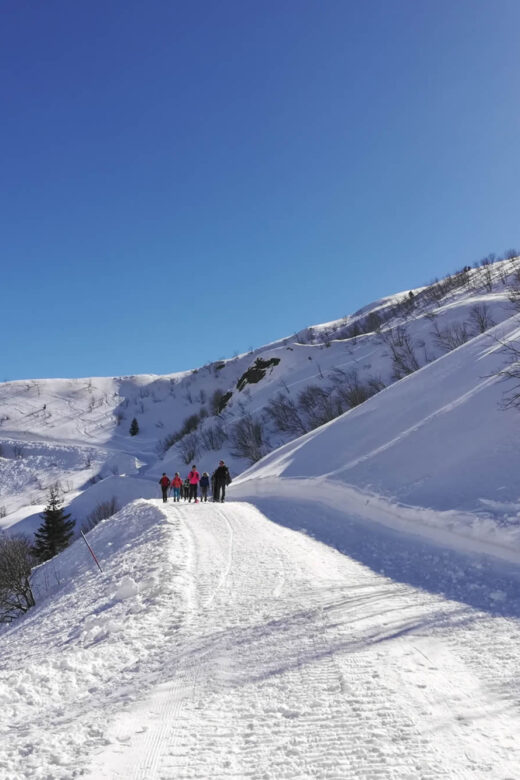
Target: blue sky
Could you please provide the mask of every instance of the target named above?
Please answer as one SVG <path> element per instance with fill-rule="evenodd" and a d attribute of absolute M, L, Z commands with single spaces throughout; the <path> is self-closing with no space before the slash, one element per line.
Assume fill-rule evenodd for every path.
<path fill-rule="evenodd" d="M 493 253 L 520 245 L 520 100 L 519 0 L 151 0 L 3 1 L 0 8 L 1 179 L 0 380 L 35 377 L 168 373 L 256 347 L 312 324 L 340 317 L 379 297 L 415 286 Z"/>

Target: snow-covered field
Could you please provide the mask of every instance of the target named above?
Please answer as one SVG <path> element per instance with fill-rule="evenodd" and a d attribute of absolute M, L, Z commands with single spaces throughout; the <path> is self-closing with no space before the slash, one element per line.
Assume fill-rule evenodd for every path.
<path fill-rule="evenodd" d="M 520 703 L 516 683 L 520 642 L 520 414 L 500 408 L 508 386 L 496 377 L 504 362 L 503 340 L 520 341 L 520 317 L 509 301 L 508 275 L 518 271 L 516 260 L 468 272 L 468 284 L 420 304 L 421 290 L 384 299 L 343 320 L 317 326 L 250 353 L 181 374 L 0 383 L 0 524 L 11 533 L 31 533 L 40 524 L 49 486 L 59 480 L 65 504 L 80 528 L 95 508 L 113 500 L 121 510 L 88 533 L 104 570 L 100 574 L 81 539 L 33 574 L 36 607 L 10 626 L 0 627 L 0 778 L 5 780 L 107 778 L 493 778 L 509 780 L 520 778 Z M 332 400 L 354 370 L 361 382 L 379 381 L 387 387 L 361 404 L 309 432 L 281 430 L 264 412 L 277 397 L 295 404 L 310 385 Z M 161 472 L 186 474 L 190 462 L 210 472 L 223 456 L 234 477 L 227 504 L 164 504 L 156 499 Z M 233 442 L 234 426 L 246 419 L 262 423 L 262 457 L 253 466 Z M 404 327 L 416 370 L 398 380 L 391 350 L 404 335 Z M 194 458 L 183 450 L 189 435 L 167 450 L 161 442 L 197 414 Z M 215 415 L 214 391 L 228 394 L 226 405 Z M 465 331 L 460 346 L 449 352 L 445 342 Z M 140 434 L 129 436 L 130 421 L 136 416 Z M 217 444 L 206 446 L 218 427 Z M 385 323 L 375 317 L 392 311 Z"/>
<path fill-rule="evenodd" d="M 105 573 L 97 572 L 83 543 L 78 541 L 61 556 L 38 569 L 36 584 L 42 602 L 32 613 L 0 635 L 1 672 L 0 681 L 0 777 L 53 779 L 204 778 L 518 778 L 520 719 L 517 685 L 520 615 L 518 570 L 485 556 L 461 555 L 351 518 L 346 524 L 341 509 L 322 511 L 321 521 L 339 541 L 337 523 L 343 522 L 341 553 L 286 525 L 309 530 L 315 520 L 315 505 L 270 500 L 261 509 L 249 503 L 174 505 L 153 500 L 136 502 L 95 528 L 89 536 Z"/>

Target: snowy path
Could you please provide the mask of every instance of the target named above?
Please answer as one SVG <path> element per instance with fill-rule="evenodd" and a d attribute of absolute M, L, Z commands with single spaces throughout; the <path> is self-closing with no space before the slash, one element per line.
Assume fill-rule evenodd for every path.
<path fill-rule="evenodd" d="M 518 778 L 520 763 L 520 719 L 517 679 L 520 624 L 517 619 L 495 616 L 391 580 L 306 536 L 272 523 L 257 509 L 243 502 L 223 505 L 169 506 L 165 510 L 173 531 L 168 538 L 174 558 L 180 546 L 184 552 L 183 596 L 185 603 L 180 623 L 178 611 L 162 626 L 170 641 L 157 646 L 157 656 L 146 673 L 148 694 L 114 719 L 107 734 L 109 744 L 90 762 L 89 779 L 172 778 L 362 778 L 387 780 L 409 778 Z"/>

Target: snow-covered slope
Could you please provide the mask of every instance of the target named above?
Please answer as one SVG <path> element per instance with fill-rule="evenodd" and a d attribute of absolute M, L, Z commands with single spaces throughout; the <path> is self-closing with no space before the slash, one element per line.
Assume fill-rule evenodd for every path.
<path fill-rule="evenodd" d="M 38 606 L 0 635 L 0 777 L 4 780 L 67 780 L 79 776 L 97 780 L 157 780 L 161 778 L 345 778 L 515 778 L 520 761 L 519 734 L 520 724 L 516 687 L 520 583 L 504 565 L 497 569 L 489 559 L 452 553 L 352 521 L 343 527 L 342 554 L 282 525 L 292 520 L 309 527 L 317 510 L 313 503 L 273 501 L 264 513 L 250 504 L 164 505 L 157 500 L 135 502 L 88 534 L 104 572 L 99 574 L 82 540 L 37 570 L 34 583 Z M 322 507 L 321 522 L 334 528 L 341 513 Z"/>
<path fill-rule="evenodd" d="M 497 410 L 504 387 L 488 376 L 502 363 L 492 335 L 516 335 L 516 313 L 509 300 L 519 260 L 510 260 L 462 272 L 431 286 L 385 298 L 344 319 L 311 328 L 250 353 L 177 375 L 23 381 L 0 384 L 0 524 L 29 532 L 37 526 L 50 484 L 59 480 L 79 526 L 101 502 L 113 499 L 121 506 L 133 498 L 154 496 L 161 473 L 185 472 L 194 460 L 200 471 L 212 471 L 222 456 L 236 477 L 252 462 L 234 441 L 237 425 L 246 420 L 259 424 L 261 435 L 254 457 L 271 452 L 248 476 L 249 482 L 261 476 L 324 477 L 403 503 L 435 510 L 465 510 L 491 520 L 490 526 L 515 523 L 519 509 L 514 477 L 518 470 L 515 413 Z M 326 426 L 313 430 L 300 440 L 300 434 L 357 402 L 347 392 L 352 384 L 370 392 L 387 388 Z M 281 400 L 298 411 L 296 425 L 282 426 L 266 411 Z M 184 428 L 189 433 L 167 449 L 168 437 Z M 135 416 L 140 434 L 131 437 L 128 429 Z M 453 342 L 465 342 L 455 351 L 447 352 Z"/>
<path fill-rule="evenodd" d="M 331 501 L 364 516 L 410 530 L 418 530 L 447 540 L 450 534 L 465 535 L 517 553 L 520 561 L 520 489 L 518 483 L 520 468 L 520 417 L 516 411 L 503 411 L 500 405 L 505 386 L 496 375 L 504 363 L 500 345 L 493 340 L 493 330 L 476 338 L 395 384 L 339 418 L 273 452 L 241 476 L 239 495 L 267 495 L 271 487 L 275 494 Z M 520 339 L 520 329 L 516 316 L 499 328 L 502 337 Z"/>

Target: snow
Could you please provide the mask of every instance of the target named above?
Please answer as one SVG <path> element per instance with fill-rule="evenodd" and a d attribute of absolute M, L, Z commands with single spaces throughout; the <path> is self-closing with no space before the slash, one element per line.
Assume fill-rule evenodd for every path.
<path fill-rule="evenodd" d="M 357 778 L 516 777 L 520 760 L 518 699 L 515 685 L 520 634 L 518 569 L 497 568 L 493 558 L 466 556 L 352 519 L 342 530 L 342 552 L 310 537 L 318 522 L 339 540 L 338 523 L 346 524 L 340 508 L 316 513 L 308 501 L 211 504 L 164 504 L 156 500 L 135 502 L 88 534 L 105 573 L 97 572 L 81 540 L 37 571 L 37 586 L 48 594 L 28 616 L 0 634 L 0 731 L 8 737 L 0 744 L 0 766 L 6 778 L 107 778 Z M 305 526 L 307 534 L 285 526 Z"/>
<path fill-rule="evenodd" d="M 420 369 L 394 382 L 388 346 L 377 332 L 350 337 L 348 327 L 399 303 L 407 293 L 384 298 L 343 319 L 319 325 L 250 353 L 181 374 L 0 383 L 0 524 L 10 532 L 32 533 L 40 523 L 48 488 L 57 481 L 78 529 L 99 506 L 113 502 L 120 510 L 87 533 L 103 572 L 99 571 L 81 537 L 60 555 L 35 569 L 32 580 L 37 607 L 0 631 L 0 780 L 156 778 L 414 778 L 517 778 L 520 761 L 520 709 L 516 683 L 520 634 L 520 418 L 517 411 L 500 408 L 506 386 L 495 377 L 504 360 L 498 340 L 519 338 L 519 315 L 511 309 L 503 279 L 513 266 L 492 266 L 492 287 L 478 282 L 485 269 L 470 270 L 470 284 L 391 322 L 406 325 L 417 351 Z M 387 387 L 361 405 L 301 437 L 277 431 L 264 420 L 270 452 L 253 466 L 235 454 L 228 438 L 218 449 L 196 452 L 197 470 L 211 472 L 222 457 L 234 476 L 226 505 L 159 502 L 159 476 L 189 470 L 178 445 L 164 451 L 160 443 L 194 413 L 208 412 L 198 431 L 219 424 L 226 434 L 246 414 L 259 419 L 267 403 L 281 392 L 294 400 L 310 383 L 326 389 L 336 368 L 383 379 Z M 431 328 L 469 322 L 474 305 L 485 304 L 497 325 L 446 354 Z M 238 391 L 237 382 L 258 357 L 276 360 L 261 380 Z M 220 416 L 210 414 L 214 391 L 233 392 Z M 128 431 L 133 416 L 138 418 L 140 433 L 133 438 Z"/>
<path fill-rule="evenodd" d="M 351 510 L 405 530 L 414 525 L 417 531 L 444 538 L 459 536 L 480 540 L 491 547 L 520 552 L 520 491 L 518 485 L 520 418 L 516 413 L 499 408 L 504 387 L 496 375 L 504 360 L 493 340 L 495 328 L 389 387 L 339 418 L 274 451 L 240 477 L 241 496 L 267 491 L 269 481 L 274 482 L 274 493 L 295 496 L 300 493 L 310 499 L 318 492 L 320 502 L 328 495 Z M 500 336 L 511 337 L 519 327 L 515 317 L 505 326 L 500 326 Z"/>
<path fill-rule="evenodd" d="M 125 600 L 137 596 L 140 588 L 133 578 L 126 574 L 121 580 L 113 596 L 113 600 Z"/>

